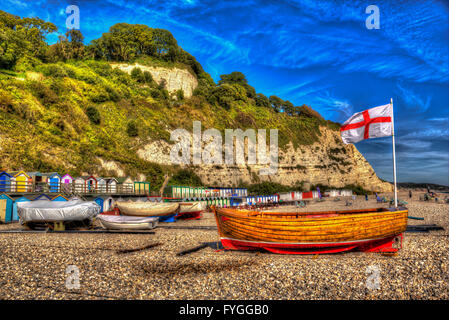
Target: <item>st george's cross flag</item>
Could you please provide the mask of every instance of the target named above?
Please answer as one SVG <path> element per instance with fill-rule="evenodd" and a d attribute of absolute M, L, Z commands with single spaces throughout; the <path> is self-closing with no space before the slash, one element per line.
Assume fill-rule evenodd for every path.
<path fill-rule="evenodd" d="M 392 104 L 375 107 L 361 112 L 356 113 L 347 120 L 342 126 L 340 130 L 342 139 L 345 144 L 355 143 L 365 139 L 383 137 L 388 136 L 392 136 Z"/>

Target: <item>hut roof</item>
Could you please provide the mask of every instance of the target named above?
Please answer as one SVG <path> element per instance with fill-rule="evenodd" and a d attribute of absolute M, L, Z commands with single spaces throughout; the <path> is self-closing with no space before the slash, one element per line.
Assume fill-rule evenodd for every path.
<path fill-rule="evenodd" d="M 0 193 L 0 197 L 4 198 L 8 198 L 12 201 L 14 201 L 14 199 L 7 194 L 5 193 Z"/>
<path fill-rule="evenodd" d="M 27 173 L 23 171 L 21 171 L 17 172 L 14 176 L 15 177 L 17 177 L 23 174 L 24 175 L 28 178 L 31 178 Z"/>
<path fill-rule="evenodd" d="M 11 175 L 5 171 L 1 171 L 3 172 L 0 172 L 0 176 L 3 175 L 5 175 L 11 178 L 12 178 L 12 175 Z"/>
<path fill-rule="evenodd" d="M 50 199 L 53 200 L 59 197 L 63 198 L 68 201 L 68 200 L 64 195 L 60 194 L 57 195 Z"/>
<path fill-rule="evenodd" d="M 44 197 L 48 199 L 48 200 L 52 200 L 51 199 L 48 195 L 44 194 L 41 194 L 32 199 L 33 201 L 36 200 L 40 199 Z"/>

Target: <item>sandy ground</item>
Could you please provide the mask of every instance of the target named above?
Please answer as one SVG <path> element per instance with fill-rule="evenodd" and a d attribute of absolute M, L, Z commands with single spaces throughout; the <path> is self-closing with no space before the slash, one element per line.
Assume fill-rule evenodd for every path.
<path fill-rule="evenodd" d="M 206 213 L 201 220 L 181 221 L 174 223 L 162 223 L 160 228 L 155 229 L 155 234 L 16 234 L 0 234 L 0 299 L 449 299 L 449 243 L 448 239 L 449 221 L 449 205 L 419 201 L 415 191 L 413 201 L 409 200 L 404 192 L 399 197 L 409 202 L 408 208 L 412 216 L 424 217 L 425 221 L 409 220 L 409 224 L 435 224 L 444 227 L 445 231 L 432 231 L 428 233 L 405 233 L 403 247 L 395 256 L 386 256 L 376 253 L 364 253 L 354 252 L 330 255 L 281 255 L 259 252 L 216 251 L 218 237 L 212 213 Z M 337 202 L 328 200 L 309 204 L 306 210 L 337 209 L 347 209 L 344 200 Z M 69 289 L 66 285 L 67 275 L 66 268 L 74 264 L 79 270 L 79 289 Z M 368 202 L 361 196 L 353 203 L 354 208 L 379 206 L 372 195 Z M 182 256 L 175 255 L 180 251 L 194 247 L 207 242 L 210 247 Z M 20 229 L 19 223 L 0 225 L 0 230 Z M 120 250 L 142 248 L 156 243 L 161 245 L 138 251 L 125 253 Z M 189 229 L 183 227 L 196 227 L 209 225 L 210 229 Z"/>

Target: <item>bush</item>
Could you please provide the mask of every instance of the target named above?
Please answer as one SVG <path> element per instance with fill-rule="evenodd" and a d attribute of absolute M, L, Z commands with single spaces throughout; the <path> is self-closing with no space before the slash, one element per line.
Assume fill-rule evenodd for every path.
<path fill-rule="evenodd" d="M 99 111 L 93 106 L 88 106 L 86 110 L 86 114 L 91 122 L 94 124 L 98 124 L 97 125 L 101 123 L 101 117 Z"/>
<path fill-rule="evenodd" d="M 51 89 L 41 82 L 31 82 L 30 87 L 31 91 L 36 98 L 45 106 L 47 106 L 51 104 L 53 104 L 59 101 L 59 98 L 57 94 Z"/>
<path fill-rule="evenodd" d="M 178 101 L 180 101 L 184 100 L 184 91 L 181 89 L 180 89 L 176 91 L 176 96 Z"/>
<path fill-rule="evenodd" d="M 127 126 L 127 130 L 126 130 L 129 137 L 134 137 L 138 136 L 138 128 L 137 124 L 135 120 L 132 120 L 128 122 Z"/>
<path fill-rule="evenodd" d="M 140 82 L 142 82 L 143 78 L 143 74 L 141 69 L 136 67 L 137 68 L 133 68 L 131 72 L 131 77 L 137 81 Z"/>
<path fill-rule="evenodd" d="M 199 186 L 203 186 L 203 184 L 201 180 L 198 175 L 193 172 L 192 170 L 186 169 L 182 169 L 178 171 L 169 179 L 168 185 L 178 185 L 193 186 L 197 187 Z"/>
<path fill-rule="evenodd" d="M 143 81 L 148 84 L 150 84 L 154 81 L 152 75 L 149 71 L 144 71 L 142 77 L 143 77 Z"/>

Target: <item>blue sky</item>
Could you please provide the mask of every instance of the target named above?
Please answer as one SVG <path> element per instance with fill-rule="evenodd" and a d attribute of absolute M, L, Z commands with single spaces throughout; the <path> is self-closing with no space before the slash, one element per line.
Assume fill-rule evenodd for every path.
<path fill-rule="evenodd" d="M 72 4 L 80 7 L 80 28 L 87 41 L 100 37 L 112 25 L 119 22 L 136 23 L 170 30 L 183 48 L 195 56 L 217 82 L 220 74 L 242 71 L 257 91 L 269 95 L 274 94 L 297 105 L 308 104 L 328 119 L 343 123 L 352 113 L 389 102 L 391 96 L 394 100 L 397 150 L 398 182 L 430 182 L 449 185 L 449 4 L 443 1 L 343 1 L 312 0 L 260 1 L 251 0 L 235 1 L 203 1 L 195 0 L 139 1 L 110 0 L 72 1 L 51 0 L 47 1 L 0 0 L 1 9 L 22 16 L 36 16 L 55 23 L 61 32 L 65 32 L 66 6 Z M 381 178 L 392 181 L 392 162 L 391 137 L 362 141 L 356 145 Z M 366 6 L 376 4 L 380 10 L 380 29 L 366 29 L 365 21 L 369 15 L 365 13 Z M 51 35 L 48 42 L 54 42 L 58 36 Z"/>

